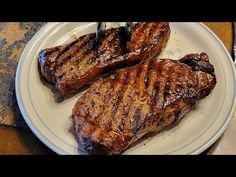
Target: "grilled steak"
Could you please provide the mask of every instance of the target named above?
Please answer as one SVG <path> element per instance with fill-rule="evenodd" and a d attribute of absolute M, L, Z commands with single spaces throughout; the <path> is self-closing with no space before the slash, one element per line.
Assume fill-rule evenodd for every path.
<path fill-rule="evenodd" d="M 200 54 L 190 54 L 177 61 L 169 59 L 162 59 L 158 60 L 153 58 L 145 61 L 132 67 L 118 70 L 115 74 L 105 79 L 101 79 L 93 84 L 82 97 L 78 100 L 73 109 L 72 118 L 78 139 L 79 147 L 84 149 L 90 154 L 118 154 L 122 152 L 139 139 L 145 135 L 152 133 L 156 133 L 165 128 L 177 122 L 199 102 L 199 100 L 207 96 L 215 86 L 216 80 L 214 72 L 214 68 L 209 62 L 207 54 L 202 53 Z"/>
<path fill-rule="evenodd" d="M 45 49 L 39 53 L 39 58 L 40 70 L 43 77 L 49 82 L 56 85 L 63 96 L 71 95 L 77 93 L 80 88 L 86 84 L 92 81 L 103 73 L 110 70 L 115 69 L 124 65 L 129 66 L 159 54 L 164 47 L 165 47 L 170 35 L 170 30 L 169 23 L 159 22 L 144 22 L 135 24 L 132 32 L 130 41 L 127 41 L 127 38 L 124 27 L 108 29 L 101 32 L 101 40 L 98 44 L 95 37 L 95 33 L 89 34 L 82 36 L 68 44 Z"/>

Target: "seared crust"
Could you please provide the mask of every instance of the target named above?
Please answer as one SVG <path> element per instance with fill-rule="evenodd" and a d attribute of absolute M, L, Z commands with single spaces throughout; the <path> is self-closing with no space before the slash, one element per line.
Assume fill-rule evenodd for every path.
<path fill-rule="evenodd" d="M 159 54 L 166 45 L 170 35 L 170 30 L 169 23 L 159 22 L 144 22 L 135 24 L 131 37 L 131 41 L 127 42 L 126 35 L 124 27 L 109 29 L 102 32 L 102 37 L 101 41 L 98 45 L 95 40 L 95 33 L 85 35 L 68 44 L 45 49 L 40 52 L 39 57 L 40 71 L 43 77 L 49 82 L 56 85 L 62 95 L 69 95 L 77 93 L 80 88 L 86 84 L 87 84 L 105 72 L 114 69 L 116 69 L 122 66 L 129 66 Z"/>
<path fill-rule="evenodd" d="M 163 59 L 157 60 L 153 58 L 132 67 L 118 70 L 117 73 L 105 79 L 101 79 L 93 84 L 83 96 L 78 100 L 73 109 L 72 118 L 80 146 L 84 148 L 89 154 L 118 154 L 122 152 L 143 136 L 152 133 L 157 132 L 173 124 L 181 119 L 201 99 L 208 95 L 215 86 L 216 80 L 214 73 L 214 67 L 209 63 L 208 56 L 204 53 L 199 54 L 190 54 L 177 61 L 169 59 Z"/>

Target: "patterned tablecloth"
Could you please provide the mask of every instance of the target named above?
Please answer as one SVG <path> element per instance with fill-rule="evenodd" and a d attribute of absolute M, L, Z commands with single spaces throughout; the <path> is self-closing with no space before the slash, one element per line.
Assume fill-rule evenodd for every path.
<path fill-rule="evenodd" d="M 44 22 L 30 23 L 32 22 L 24 23 L 13 22 L 9 23 L 0 23 L 0 123 L 7 126 L 16 127 L 24 129 L 28 129 L 28 128 L 21 115 L 17 104 L 16 99 L 14 88 L 14 79 L 18 61 L 22 52 L 29 41 L 34 35 L 45 23 Z M 229 127 L 223 137 L 210 149 L 209 153 L 215 152 L 221 154 L 228 150 L 228 151 L 236 153 L 236 145 L 234 142 L 234 137 L 232 133 L 236 132 L 236 122 L 234 117 L 234 120 Z M 226 46 L 229 51 L 232 52 L 232 43 L 233 39 L 232 30 L 232 23 L 204 23 L 209 27 L 217 34 Z"/>
<path fill-rule="evenodd" d="M 15 73 L 17 66 L 18 61 L 22 52 L 29 41 L 34 35 L 45 23 L 0 23 L 0 124 L 21 127 L 26 127 L 25 123 L 20 113 L 19 109 L 17 105 L 14 89 L 14 79 Z"/>

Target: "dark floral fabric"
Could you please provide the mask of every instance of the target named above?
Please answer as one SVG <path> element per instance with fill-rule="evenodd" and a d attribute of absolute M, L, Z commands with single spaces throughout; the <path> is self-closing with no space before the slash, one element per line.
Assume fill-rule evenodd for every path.
<path fill-rule="evenodd" d="M 17 104 L 14 87 L 15 78 L 15 74 L 18 62 L 22 52 L 27 44 L 34 35 L 45 23 L 41 22 L 34 23 L 30 22 L 25 23 L 23 22 L 11 22 L 7 23 L 0 23 L 0 124 L 21 127 L 27 127 L 21 115 Z"/>

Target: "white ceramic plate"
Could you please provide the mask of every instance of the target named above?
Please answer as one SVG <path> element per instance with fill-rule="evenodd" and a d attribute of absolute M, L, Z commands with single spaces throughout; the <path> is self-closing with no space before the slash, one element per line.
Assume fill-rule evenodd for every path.
<path fill-rule="evenodd" d="M 207 148 L 218 139 L 230 122 L 235 106 L 235 69 L 231 57 L 222 43 L 207 27 L 200 23 L 170 23 L 172 33 L 166 49 L 159 57 L 168 57 L 176 59 L 188 53 L 205 52 L 209 55 L 210 62 L 214 65 L 217 79 L 217 84 L 215 88 L 209 96 L 201 101 L 197 108 L 190 113 L 174 128 L 147 139 L 143 142 L 128 150 L 123 154 L 198 154 Z M 77 150 L 77 143 L 74 137 L 72 123 L 70 119 L 71 111 L 80 94 L 61 103 L 55 102 L 53 95 L 50 89 L 41 82 L 38 71 L 38 61 L 37 56 L 40 50 L 49 47 L 61 44 L 73 40 L 74 37 L 95 31 L 96 23 L 48 23 L 32 39 L 25 49 L 22 55 L 17 69 L 16 80 L 16 93 L 19 106 L 22 114 L 28 125 L 38 138 L 50 148 L 58 154 L 79 154 Z"/>

